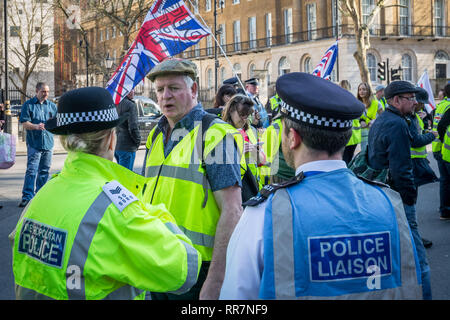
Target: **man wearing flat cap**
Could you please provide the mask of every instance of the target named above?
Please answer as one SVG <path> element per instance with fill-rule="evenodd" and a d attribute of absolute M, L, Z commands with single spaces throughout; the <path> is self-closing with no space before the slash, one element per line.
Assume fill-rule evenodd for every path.
<path fill-rule="evenodd" d="M 276 81 L 276 88 L 281 100 L 282 134 L 282 147 L 287 163 L 296 169 L 296 177 L 286 183 L 270 185 L 263 188 L 261 195 L 250 200 L 232 236 L 228 247 L 226 271 L 220 299 L 416 299 L 421 297 L 421 289 L 418 280 L 414 247 L 402 207 L 395 205 L 401 202 L 397 193 L 382 185 L 377 186 L 357 178 L 342 159 L 344 149 L 352 133 L 352 120 L 360 117 L 365 108 L 350 92 L 324 79 L 304 73 L 293 72 L 282 76 Z"/>
<path fill-rule="evenodd" d="M 158 124 L 149 134 L 146 145 L 148 151 L 146 156 L 145 176 L 150 178 L 144 194 L 144 200 L 151 204 L 163 203 L 175 217 L 180 228 L 192 241 L 196 249 L 201 252 L 203 260 L 199 280 L 190 292 L 178 297 L 171 295 L 152 293 L 152 299 L 217 299 L 223 279 L 227 244 L 233 230 L 242 213 L 241 194 L 240 151 L 237 147 L 244 144 L 235 128 L 212 115 L 205 112 L 197 99 L 198 87 L 196 82 L 197 68 L 192 61 L 180 59 L 168 59 L 155 66 L 150 72 L 148 76 L 154 84 L 159 105 L 163 114 Z"/>
<path fill-rule="evenodd" d="M 385 90 L 385 96 L 388 103 L 386 111 L 381 114 L 374 123 L 369 133 L 368 148 L 368 163 L 370 167 L 376 170 L 388 169 L 389 173 L 389 184 L 392 189 L 400 193 L 407 219 L 412 233 L 420 264 L 423 288 L 423 295 L 424 299 L 431 299 L 430 272 L 425 250 L 418 228 L 416 214 L 417 188 L 415 184 L 411 154 L 411 143 L 412 137 L 408 125 L 407 115 L 412 114 L 416 105 L 416 94 L 420 92 L 419 88 L 406 81 L 394 81 L 387 86 Z"/>

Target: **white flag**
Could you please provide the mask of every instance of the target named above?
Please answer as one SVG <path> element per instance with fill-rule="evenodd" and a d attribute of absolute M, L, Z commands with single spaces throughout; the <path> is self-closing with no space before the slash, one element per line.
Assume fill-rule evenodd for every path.
<path fill-rule="evenodd" d="M 430 113 L 436 108 L 436 104 L 434 98 L 433 92 L 431 87 L 427 71 L 426 69 L 418 81 L 417 86 L 418 86 L 426 90 L 429 96 L 428 101 L 429 99 L 429 104 L 425 104 L 425 108 L 428 113 Z"/>

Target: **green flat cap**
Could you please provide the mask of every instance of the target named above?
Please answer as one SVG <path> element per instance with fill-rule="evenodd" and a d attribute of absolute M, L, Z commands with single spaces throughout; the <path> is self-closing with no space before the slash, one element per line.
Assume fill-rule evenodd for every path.
<path fill-rule="evenodd" d="M 149 73 L 147 77 L 153 82 L 157 76 L 164 75 L 174 74 L 175 75 L 187 75 L 191 77 L 195 82 L 197 75 L 197 67 L 191 60 L 173 58 L 169 59 L 163 61 L 155 66 Z"/>

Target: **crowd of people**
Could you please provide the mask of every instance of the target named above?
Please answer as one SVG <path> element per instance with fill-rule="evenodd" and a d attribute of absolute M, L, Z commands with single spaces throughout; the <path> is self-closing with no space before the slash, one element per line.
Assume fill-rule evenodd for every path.
<path fill-rule="evenodd" d="M 154 84 L 162 116 L 147 138 L 143 175 L 132 172 L 136 150 L 140 142 L 132 91 L 116 107 L 108 91 L 97 87 L 80 88 L 63 94 L 57 107 L 47 102 L 48 86 L 38 83 L 36 97 L 24 104 L 20 120 L 26 126 L 29 157 L 21 206 L 26 206 L 15 229 L 11 234 L 16 295 L 17 299 L 140 299 L 163 300 L 234 299 L 431 299 L 430 272 L 425 250 L 432 242 L 421 238 L 417 224 L 415 204 L 419 185 L 438 181 L 426 158 L 426 145 L 432 143 L 440 174 L 441 219 L 450 219 L 450 206 L 447 197 L 450 181 L 450 83 L 444 88 L 444 97 L 432 116 L 423 112 L 429 93 L 404 80 L 375 88 L 375 95 L 367 83 L 360 83 L 354 96 L 347 80 L 338 84 L 304 73 L 294 72 L 278 77 L 273 94 L 265 105 L 258 99 L 259 79 L 251 78 L 243 83 L 237 78 L 227 79 L 218 90 L 213 108 L 205 110 L 198 100 L 197 66 L 187 59 L 168 59 L 155 66 L 147 76 Z M 45 184 L 48 162 L 46 154 L 51 154 L 53 134 L 59 135 L 68 155 L 62 170 Z M 39 135 L 41 145 L 32 145 Z M 355 155 L 358 144 L 362 150 Z"/>

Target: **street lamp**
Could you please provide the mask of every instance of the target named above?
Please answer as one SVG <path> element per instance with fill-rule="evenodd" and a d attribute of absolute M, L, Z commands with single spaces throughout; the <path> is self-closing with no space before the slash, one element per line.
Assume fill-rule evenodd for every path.
<path fill-rule="evenodd" d="M 104 65 L 106 69 L 106 77 L 109 77 L 110 71 L 113 65 L 114 61 L 114 59 L 110 57 L 110 56 L 108 52 L 107 55 L 104 61 Z"/>
<path fill-rule="evenodd" d="M 4 98 L 5 112 L 5 132 L 12 133 L 12 118 L 11 114 L 8 87 L 8 34 L 7 11 L 7 0 L 4 0 L 4 46 L 5 50 L 4 54 L 5 56 L 5 88 L 4 92 L 5 92 Z"/>

